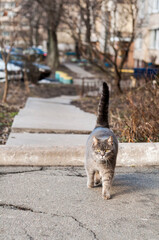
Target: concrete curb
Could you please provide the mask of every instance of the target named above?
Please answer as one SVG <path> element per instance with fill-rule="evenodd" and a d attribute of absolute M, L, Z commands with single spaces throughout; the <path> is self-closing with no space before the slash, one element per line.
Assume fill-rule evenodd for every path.
<path fill-rule="evenodd" d="M 63 147 L 58 146 L 50 147 L 41 147 L 19 146 L 11 146 L 13 147 L 7 146 L 1 146 L 0 149 L 0 165 L 5 165 L 26 166 L 71 166 L 71 165 L 75 166 L 79 166 L 83 165 L 84 148 L 80 146 L 71 148 L 67 146 Z"/>
<path fill-rule="evenodd" d="M 70 147 L 66 146 L 62 147 L 61 146 L 43 147 L 16 146 L 10 146 L 2 145 L 0 148 L 0 165 L 3 166 L 83 166 L 84 162 L 84 158 L 85 148 L 84 146 Z M 134 166 L 155 165 L 159 165 L 159 143 L 119 143 L 119 152 L 117 162 L 117 166 Z"/>

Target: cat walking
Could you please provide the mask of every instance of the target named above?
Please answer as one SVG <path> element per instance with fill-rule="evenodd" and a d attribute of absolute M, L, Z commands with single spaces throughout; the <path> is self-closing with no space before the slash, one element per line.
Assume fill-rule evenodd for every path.
<path fill-rule="evenodd" d="M 109 99 L 109 90 L 108 86 L 104 81 L 103 88 L 101 97 L 98 108 L 98 113 L 96 125 L 94 129 L 87 140 L 86 149 L 85 167 L 87 175 L 87 188 L 91 188 L 98 184 L 102 181 L 102 195 L 104 199 L 110 199 L 111 195 L 110 196 L 110 191 L 114 174 L 116 164 L 116 160 L 118 151 L 118 142 L 116 137 L 112 130 L 109 127 L 108 115 Z"/>

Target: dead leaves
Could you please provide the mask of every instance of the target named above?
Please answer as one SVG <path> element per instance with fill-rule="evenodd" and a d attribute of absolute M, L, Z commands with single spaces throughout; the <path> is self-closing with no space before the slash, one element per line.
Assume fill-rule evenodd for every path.
<path fill-rule="evenodd" d="M 18 109 L 16 108 L 10 107 L 7 105 L 0 104 L 0 144 L 5 144 L 8 138 L 11 128 L 12 123 L 15 115 L 18 113 Z"/>
<path fill-rule="evenodd" d="M 119 122 L 119 128 L 121 133 L 120 137 L 121 141 L 128 142 L 148 142 L 152 141 L 156 142 L 159 141 L 159 90 L 159 86 L 157 83 L 155 89 L 152 82 L 148 82 L 147 84 L 138 90 L 134 91 L 136 92 L 131 92 L 126 95 L 127 107 L 127 109 L 122 109 L 125 113 L 124 118 L 119 120 L 119 116 L 117 119 Z"/>

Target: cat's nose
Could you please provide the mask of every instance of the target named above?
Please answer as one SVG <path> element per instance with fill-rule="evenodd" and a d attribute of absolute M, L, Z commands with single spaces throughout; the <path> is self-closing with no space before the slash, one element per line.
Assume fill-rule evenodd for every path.
<path fill-rule="evenodd" d="M 104 156 L 104 151 L 101 151 L 101 155 Z"/>

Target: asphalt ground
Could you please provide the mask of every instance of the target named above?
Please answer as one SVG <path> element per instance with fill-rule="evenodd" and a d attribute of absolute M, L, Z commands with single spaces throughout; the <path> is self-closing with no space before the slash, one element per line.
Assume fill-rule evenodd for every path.
<path fill-rule="evenodd" d="M 87 189 L 86 184 L 86 174 L 83 167 L 1 167 L 0 170 L 0 220 L 0 239 L 3 240 L 59 240 L 90 239 L 105 240 L 109 239 L 118 240 L 128 239 L 129 240 L 159 240 L 159 166 L 154 167 L 117 167 L 112 190 L 112 198 L 109 200 L 103 200 L 101 192 L 101 185 L 92 189 Z"/>

